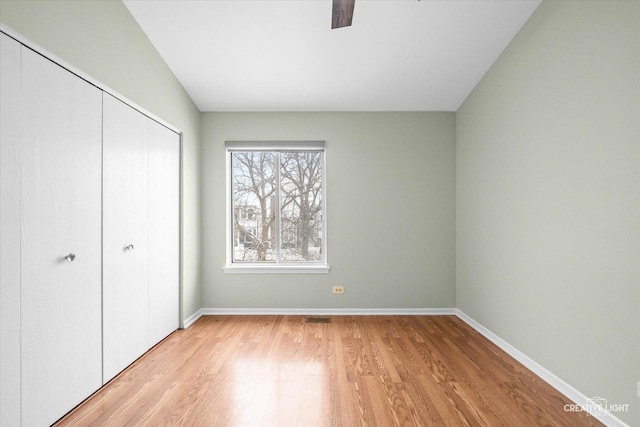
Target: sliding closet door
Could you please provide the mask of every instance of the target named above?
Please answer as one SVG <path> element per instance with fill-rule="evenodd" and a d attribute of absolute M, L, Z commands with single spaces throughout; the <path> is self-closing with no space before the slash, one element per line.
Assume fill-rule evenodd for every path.
<path fill-rule="evenodd" d="M 179 226 L 180 140 L 179 135 L 154 121 L 149 120 L 149 139 L 149 347 L 154 345 L 179 327 Z"/>
<path fill-rule="evenodd" d="M 21 114 L 21 247 L 21 277 L 22 425 L 49 425 L 101 386 L 101 169 L 102 91 L 28 49 L 22 48 Z"/>
<path fill-rule="evenodd" d="M 0 384 L 0 426 L 20 426 L 20 240 L 19 140 L 20 136 L 20 79 L 21 45 L 4 34 L 0 34 L 0 198 Z"/>
<path fill-rule="evenodd" d="M 103 301 L 104 318 L 103 325 L 104 361 L 103 379 L 106 383 L 148 349 L 148 168 L 148 118 L 110 95 L 104 94 L 103 115 Z"/>

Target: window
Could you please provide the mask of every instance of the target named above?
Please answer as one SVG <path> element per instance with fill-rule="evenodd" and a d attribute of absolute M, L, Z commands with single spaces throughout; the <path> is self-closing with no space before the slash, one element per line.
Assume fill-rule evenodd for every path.
<path fill-rule="evenodd" d="M 325 201 L 325 157 L 324 142 L 226 142 L 228 175 L 227 263 L 225 272 L 328 272 L 326 248 Z"/>

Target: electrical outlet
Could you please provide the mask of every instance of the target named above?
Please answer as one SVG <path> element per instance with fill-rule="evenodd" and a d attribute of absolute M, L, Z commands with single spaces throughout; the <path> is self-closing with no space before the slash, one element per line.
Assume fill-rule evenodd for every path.
<path fill-rule="evenodd" d="M 333 294 L 344 294 L 344 287 L 342 286 L 333 286 L 332 290 Z"/>

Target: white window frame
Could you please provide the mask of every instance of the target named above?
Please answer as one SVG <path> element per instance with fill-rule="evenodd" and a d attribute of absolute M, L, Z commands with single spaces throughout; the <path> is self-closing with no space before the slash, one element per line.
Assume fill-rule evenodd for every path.
<path fill-rule="evenodd" d="M 278 274 L 287 273 L 329 273 L 330 269 L 328 262 L 327 247 L 326 183 L 326 149 L 324 141 L 225 141 L 226 153 L 226 264 L 223 269 L 225 273 L 262 274 L 274 273 Z M 282 152 L 299 151 L 317 151 L 323 153 L 322 176 L 322 213 L 323 217 L 322 238 L 322 261 L 315 262 L 233 262 L 233 208 L 232 153 L 237 152 L 246 152 L 248 151 Z M 277 216 L 277 239 L 280 240 L 279 205 L 276 210 Z"/>

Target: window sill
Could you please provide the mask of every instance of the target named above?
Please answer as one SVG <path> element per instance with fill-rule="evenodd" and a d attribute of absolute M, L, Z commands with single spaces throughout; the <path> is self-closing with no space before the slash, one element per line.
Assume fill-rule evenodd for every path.
<path fill-rule="evenodd" d="M 330 267 L 326 265 L 245 265 L 228 265 L 223 268 L 224 273 L 231 274 L 326 274 L 330 272 Z"/>

